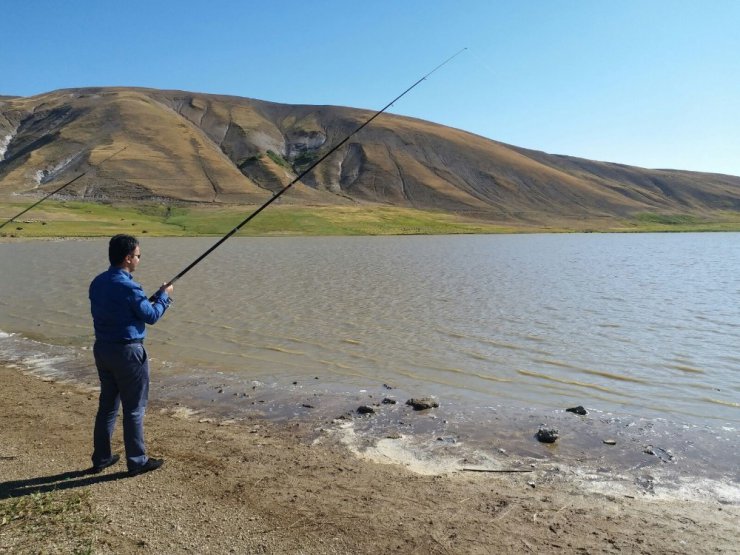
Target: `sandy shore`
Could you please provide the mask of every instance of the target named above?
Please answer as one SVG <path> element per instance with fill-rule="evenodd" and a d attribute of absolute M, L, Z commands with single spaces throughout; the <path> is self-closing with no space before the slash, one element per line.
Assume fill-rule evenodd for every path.
<path fill-rule="evenodd" d="M 255 419 L 238 422 L 203 421 L 177 408 L 152 403 L 145 423 L 150 454 L 167 459 L 162 470 L 128 479 L 122 462 L 95 477 L 79 472 L 89 466 L 91 426 L 97 403 L 96 395 L 75 385 L 40 380 L 11 367 L 0 366 L 0 553 L 462 553 L 725 553 L 738 552 L 740 505 L 725 500 L 668 498 L 639 491 L 593 491 L 571 472 L 536 466 L 530 472 L 496 473 L 462 471 L 433 475 L 416 473 L 397 465 L 376 463 L 354 456 L 336 442 L 312 442 L 303 424 L 277 425 Z M 122 453 L 120 423 L 115 436 L 115 448 Z"/>

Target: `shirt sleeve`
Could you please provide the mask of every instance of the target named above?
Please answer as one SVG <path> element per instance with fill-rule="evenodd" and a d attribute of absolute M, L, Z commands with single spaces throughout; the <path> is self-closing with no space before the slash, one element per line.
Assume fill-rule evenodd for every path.
<path fill-rule="evenodd" d="M 150 302 L 143 290 L 137 283 L 131 290 L 131 305 L 135 314 L 147 324 L 151 325 L 157 322 L 161 317 L 172 302 L 167 293 L 158 293 L 155 297 L 154 302 Z"/>

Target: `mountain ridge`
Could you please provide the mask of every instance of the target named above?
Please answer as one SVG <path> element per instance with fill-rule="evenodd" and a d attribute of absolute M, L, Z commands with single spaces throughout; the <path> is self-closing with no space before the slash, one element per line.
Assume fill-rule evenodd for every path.
<path fill-rule="evenodd" d="M 87 87 L 53 91 L 30 97 L 0 96 L 0 195 L 44 195 L 83 172 L 87 173 L 63 192 L 67 197 L 95 201 L 132 201 L 160 199 L 204 203 L 258 203 L 268 199 L 375 113 L 369 110 L 327 105 L 291 105 L 241 97 L 133 87 Z M 506 144 L 462 130 L 406 116 L 384 113 L 354 136 L 282 197 L 289 203 L 322 205 L 372 203 L 457 213 L 495 221 L 525 221 L 574 220 L 629 217 L 646 212 L 706 215 L 724 211 L 740 211 L 740 176 L 666 169 L 651 169 L 548 153 Z"/>

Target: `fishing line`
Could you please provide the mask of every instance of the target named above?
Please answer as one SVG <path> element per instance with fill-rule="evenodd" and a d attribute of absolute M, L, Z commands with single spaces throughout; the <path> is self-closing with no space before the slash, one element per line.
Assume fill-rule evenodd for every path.
<path fill-rule="evenodd" d="M 500 81 L 500 75 L 490 66 L 488 64 L 484 59 L 480 57 L 476 54 L 471 51 L 471 55 L 479 64 L 481 66 L 491 74 L 495 78 Z"/>
<path fill-rule="evenodd" d="M 301 173 L 289 183 L 277 192 L 267 201 L 259 207 L 179 273 L 162 287 L 167 287 L 173 284 L 187 273 L 223 243 L 277 199 L 343 145 L 354 135 L 366 126 L 400 99 L 435 72 L 467 49 L 467 47 L 460 50 L 441 63 L 421 78 L 359 126 Z M 155 298 L 154 294 L 149 300 L 153 302 Z"/>
<path fill-rule="evenodd" d="M 88 173 L 91 170 L 87 170 L 45 196 L 43 198 L 19 213 L 13 216 L 1 225 L 0 224 L 0 229 L 17 218 L 30 210 L 45 200 L 67 187 Z M 127 145 L 110 156 L 101 161 L 96 167 L 100 166 L 105 162 L 109 160 L 127 148 Z"/>

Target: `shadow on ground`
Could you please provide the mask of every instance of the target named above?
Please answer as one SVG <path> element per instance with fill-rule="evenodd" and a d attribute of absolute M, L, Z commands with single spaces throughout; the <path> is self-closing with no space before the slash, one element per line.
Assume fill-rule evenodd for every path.
<path fill-rule="evenodd" d="M 64 472 L 59 474 L 4 482 L 0 482 L 0 500 L 4 499 L 20 497 L 32 494 L 71 489 L 87 486 L 97 483 L 109 482 L 128 477 L 128 473 L 124 471 L 108 474 L 92 474 L 89 469 Z"/>

